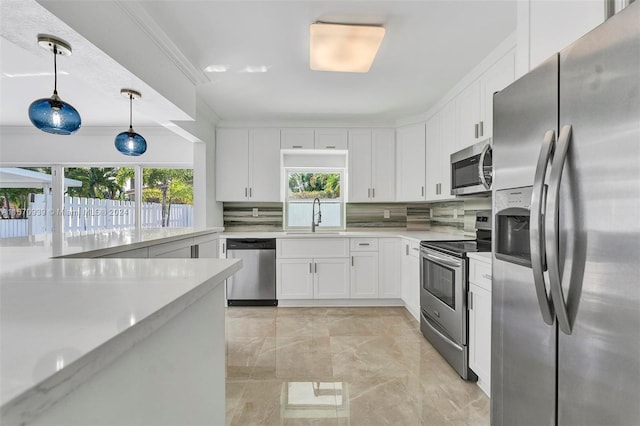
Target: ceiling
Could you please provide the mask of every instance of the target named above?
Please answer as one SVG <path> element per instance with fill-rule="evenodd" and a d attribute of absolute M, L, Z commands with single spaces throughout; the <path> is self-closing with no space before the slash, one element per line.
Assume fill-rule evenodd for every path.
<path fill-rule="evenodd" d="M 195 82 L 197 94 L 223 121 L 348 121 L 359 122 L 392 121 L 427 110 L 492 50 L 516 29 L 516 0 L 346 1 L 167 1 L 120 2 L 135 5 L 156 28 L 175 45 L 192 68 L 201 72 L 208 64 L 228 65 L 229 71 L 222 73 L 205 73 Z M 386 28 L 385 38 L 369 73 L 338 73 L 311 71 L 309 67 L 309 25 L 315 21 L 380 24 Z M 43 49 L 40 55 L 33 49 L 27 51 L 8 36 L 4 27 L 1 40 L 2 60 L 1 125 L 26 123 L 26 109 L 32 100 L 50 95 L 53 77 L 5 77 L 6 73 L 14 74 L 51 71 L 51 58 Z M 72 74 L 60 77 L 59 90 L 61 97 L 77 107 L 88 125 L 126 123 L 128 116 L 126 101 L 117 95 L 104 96 L 104 90 Z M 179 114 L 166 113 L 159 119 L 151 108 L 136 118 L 134 104 L 134 122 L 161 122 L 169 119 L 180 120 Z M 238 72 L 247 65 L 267 65 L 267 73 Z M 60 59 L 59 66 L 63 71 L 73 61 L 84 60 L 74 56 Z"/>

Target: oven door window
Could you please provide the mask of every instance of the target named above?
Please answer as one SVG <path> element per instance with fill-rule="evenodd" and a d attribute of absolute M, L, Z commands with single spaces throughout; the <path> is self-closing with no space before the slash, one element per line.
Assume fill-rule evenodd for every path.
<path fill-rule="evenodd" d="M 452 164 L 452 188 L 460 188 L 477 185 L 481 184 L 479 173 L 479 164 L 480 155 L 477 155 L 470 157 Z"/>
<path fill-rule="evenodd" d="M 455 270 L 446 267 L 424 258 L 422 258 L 424 275 L 422 285 L 424 290 L 431 294 L 450 307 L 455 310 Z"/>

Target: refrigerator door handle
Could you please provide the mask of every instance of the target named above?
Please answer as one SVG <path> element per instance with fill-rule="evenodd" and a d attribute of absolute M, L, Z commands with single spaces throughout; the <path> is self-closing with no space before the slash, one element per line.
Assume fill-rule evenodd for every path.
<path fill-rule="evenodd" d="M 554 311 L 552 302 L 547 294 L 544 275 L 545 265 L 545 249 L 543 211 L 546 184 L 545 186 L 544 181 L 548 166 L 553 156 L 555 145 L 555 130 L 549 130 L 545 133 L 539 156 L 535 173 L 531 202 L 530 231 L 531 236 L 530 241 L 531 263 L 535 288 L 541 314 L 545 323 L 551 325 L 554 323 Z"/>
<path fill-rule="evenodd" d="M 551 295 L 555 309 L 559 327 L 561 331 L 568 335 L 572 334 L 572 327 L 569 317 L 564 295 L 562 289 L 559 262 L 559 201 L 561 178 L 571 139 L 572 129 L 572 125 L 564 125 L 559 134 L 556 152 L 553 159 L 549 182 L 549 190 L 547 198 L 547 212 L 545 220 L 546 246 Z"/>
<path fill-rule="evenodd" d="M 491 147 L 489 144 L 486 144 L 483 149 L 478 163 L 478 167 L 479 177 L 481 182 L 485 189 L 489 190 L 490 189 L 491 189 L 486 179 L 484 171 L 484 165 L 485 157 L 488 151 Z"/>

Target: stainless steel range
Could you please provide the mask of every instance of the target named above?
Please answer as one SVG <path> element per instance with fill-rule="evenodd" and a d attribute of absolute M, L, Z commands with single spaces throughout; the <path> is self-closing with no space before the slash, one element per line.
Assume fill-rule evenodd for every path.
<path fill-rule="evenodd" d="M 468 316 L 467 305 L 468 283 L 468 259 L 466 254 L 470 252 L 491 252 L 491 211 L 481 211 L 476 214 L 476 240 L 442 241 L 422 241 L 420 252 L 420 282 L 421 330 L 426 339 L 442 354 L 463 379 L 474 381 L 478 378 L 468 367 Z"/>

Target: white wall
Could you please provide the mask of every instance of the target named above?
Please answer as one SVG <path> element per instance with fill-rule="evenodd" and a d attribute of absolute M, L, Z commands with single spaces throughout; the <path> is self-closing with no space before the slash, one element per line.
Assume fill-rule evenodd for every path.
<path fill-rule="evenodd" d="M 223 226 L 223 208 L 222 203 L 216 201 L 215 145 L 215 126 L 219 121 L 218 116 L 198 97 L 196 108 L 196 121 L 182 122 L 176 122 L 178 129 L 193 141 L 194 199 L 194 227 L 216 227 Z"/>
<path fill-rule="evenodd" d="M 126 156 L 118 152 L 114 145 L 115 136 L 126 129 L 126 127 L 93 127 L 81 128 L 76 134 L 65 136 L 48 134 L 33 127 L 16 127 L 2 126 L 0 130 L 0 166 L 29 166 L 57 164 L 66 166 L 71 165 L 93 166 L 136 165 L 163 167 L 193 167 L 193 143 L 162 127 L 136 127 L 134 130 L 146 138 L 148 146 L 146 153 L 137 157 Z"/>

